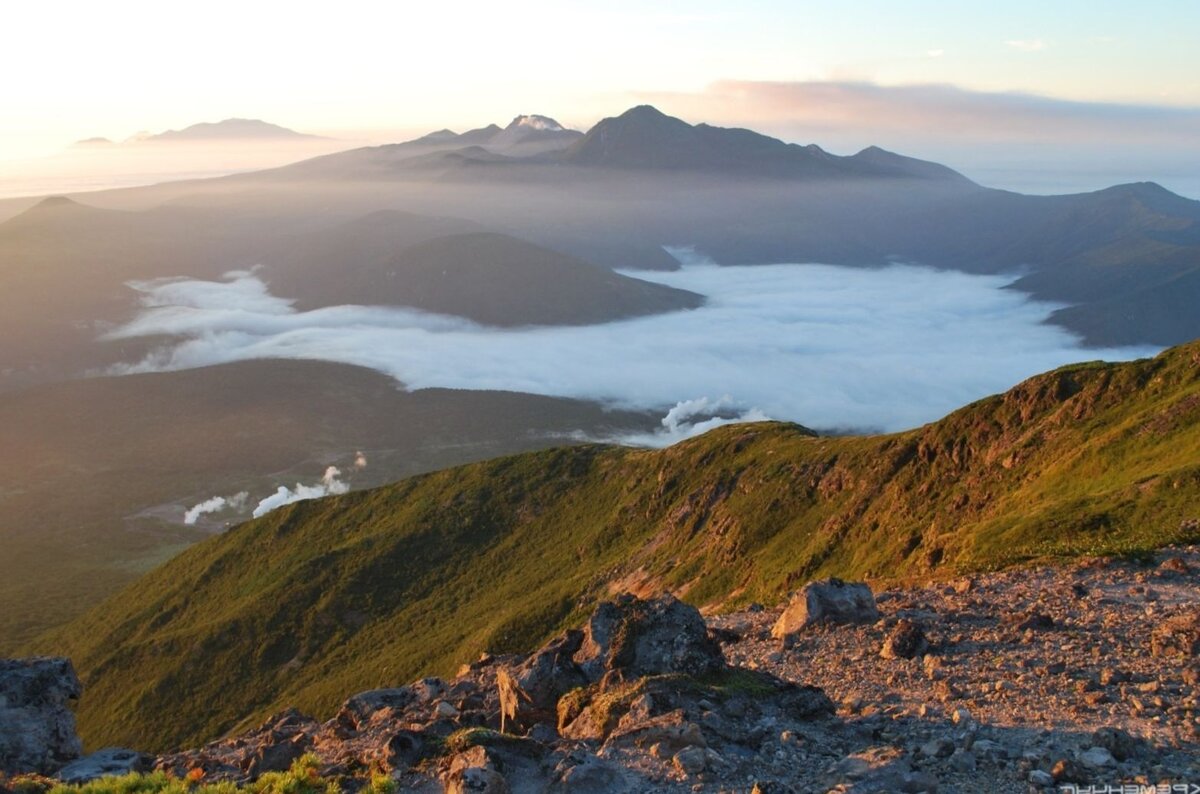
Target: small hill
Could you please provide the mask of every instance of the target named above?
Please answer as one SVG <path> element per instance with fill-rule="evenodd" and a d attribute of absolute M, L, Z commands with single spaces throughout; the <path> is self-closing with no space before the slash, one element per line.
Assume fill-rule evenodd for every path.
<path fill-rule="evenodd" d="M 399 252 L 440 237 L 482 231 L 478 224 L 461 219 L 426 216 L 391 210 L 380 210 L 347 221 L 301 233 L 281 241 L 263 257 L 263 276 L 276 294 L 296 300 L 296 308 L 303 310 L 326 306 L 353 303 L 377 304 L 390 302 L 384 281 Z"/>
<path fill-rule="evenodd" d="M 356 221 L 339 231 L 321 232 L 283 256 L 267 270 L 268 279 L 279 294 L 300 298 L 300 308 L 344 304 L 409 306 L 431 312 L 454 315 L 492 326 L 587 324 L 700 306 L 700 295 L 624 276 L 602 267 L 503 234 L 480 231 L 468 222 L 385 212 Z"/>
<path fill-rule="evenodd" d="M 579 623 L 591 605 L 617 590 L 672 590 L 694 604 L 728 608 L 756 600 L 776 604 L 790 588 L 820 575 L 902 577 L 944 570 L 995 568 L 1032 559 L 1133 553 L 1200 535 L 1200 342 L 1167 351 L 1154 359 L 1121 364 L 1085 363 L 1049 372 L 914 431 L 883 436 L 819 437 L 796 425 L 732 425 L 658 452 L 588 445 L 509 457 L 413 478 L 386 487 L 287 507 L 193 547 L 69 626 L 39 639 L 30 650 L 71 656 L 85 681 L 79 719 L 91 745 L 123 744 L 153 750 L 210 739 L 291 705 L 327 717 L 349 692 L 406 682 L 423 673 L 446 673 L 481 651 L 529 650 L 560 626 Z"/>
<path fill-rule="evenodd" d="M 379 280 L 367 286 L 360 297 L 371 303 L 385 302 L 465 317 L 483 324 L 499 326 L 543 325 L 580 325 L 696 307 L 704 301 L 701 295 L 625 276 L 566 255 L 503 234 L 479 232 L 442 237 L 413 247 L 399 254 Z"/>

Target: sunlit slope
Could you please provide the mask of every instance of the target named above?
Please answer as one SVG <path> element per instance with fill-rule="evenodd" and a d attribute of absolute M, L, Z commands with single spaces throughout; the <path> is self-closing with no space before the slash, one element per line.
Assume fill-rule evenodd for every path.
<path fill-rule="evenodd" d="M 71 655 L 86 682 L 79 718 L 89 745 L 126 744 L 153 750 L 210 738 L 289 704 L 325 715 L 350 692 L 404 682 L 422 673 L 446 672 L 478 652 L 523 649 L 580 616 L 615 583 L 648 589 L 671 588 L 698 604 L 774 601 L 799 582 L 825 574 L 890 577 L 924 574 L 933 569 L 991 567 L 1043 556 L 1130 552 L 1200 536 L 1190 521 L 1200 514 L 1200 344 L 1193 343 L 1141 362 L 1075 365 L 1030 379 L 1002 395 L 982 400 L 918 430 L 886 436 L 819 438 L 796 426 L 770 423 L 726 427 L 660 452 L 589 446 L 524 454 L 422 476 L 382 488 L 288 507 L 188 550 L 68 627 L 38 641 L 37 650 Z"/>

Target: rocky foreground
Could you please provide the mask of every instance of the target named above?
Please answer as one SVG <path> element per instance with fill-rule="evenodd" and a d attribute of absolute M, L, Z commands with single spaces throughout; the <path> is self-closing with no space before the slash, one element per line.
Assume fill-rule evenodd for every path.
<path fill-rule="evenodd" d="M 1166 784 L 1181 792 L 1200 784 L 1200 727 L 1195 689 L 1200 673 L 1200 548 L 1166 550 L 1149 564 L 1092 559 L 1072 567 L 1016 570 L 873 594 L 865 585 L 834 580 L 809 584 L 782 607 L 707 617 L 669 596 L 646 601 L 625 595 L 599 606 L 582 631 L 568 631 L 529 656 L 484 656 L 450 680 L 428 678 L 403 687 L 359 693 L 325 723 L 295 712 L 280 714 L 249 734 L 157 758 L 120 750 L 103 751 L 61 767 L 59 778 L 78 781 L 131 769 L 159 768 L 187 780 L 248 782 L 312 752 L 345 792 L 361 788 L 372 774 L 388 773 L 403 791 L 456 792 L 622 791 L 805 792 L 1014 792 Z M 44 772 L 71 753 L 70 736 L 36 768 L 16 769 L 9 748 L 17 744 L 0 723 L 0 768 Z M 57 688 L 55 735 L 63 734 L 61 701 L 73 693 L 70 681 Z M 10 697 L 5 715 L 22 711 Z"/>

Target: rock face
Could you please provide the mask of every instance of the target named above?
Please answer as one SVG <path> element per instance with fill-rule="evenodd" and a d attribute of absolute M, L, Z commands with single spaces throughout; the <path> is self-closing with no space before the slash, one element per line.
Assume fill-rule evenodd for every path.
<path fill-rule="evenodd" d="M 879 614 L 873 594 L 865 583 L 850 583 L 834 578 L 826 580 L 811 582 L 793 596 L 772 629 L 772 636 L 780 640 L 792 637 L 809 626 L 823 622 L 843 624 L 868 623 L 878 619 Z"/>
<path fill-rule="evenodd" d="M 68 762 L 78 758 L 82 751 L 82 744 L 77 734 L 70 702 L 81 697 L 82 687 L 70 661 L 64 658 L 34 658 L 22 660 L 0 660 L 0 772 L 52 774 Z"/>
<path fill-rule="evenodd" d="M 532 655 L 511 672 L 502 668 L 497 673 L 497 682 L 502 713 L 506 724 L 529 727 L 538 722 L 554 722 L 558 699 L 569 691 L 586 683 L 585 675 L 572 658 L 580 649 L 584 640 L 583 632 L 572 630 L 557 638 Z"/>
<path fill-rule="evenodd" d="M 710 638 L 705 622 L 697 610 L 668 594 L 652 600 L 642 600 L 625 594 L 614 601 L 601 603 L 588 621 L 582 646 L 575 659 L 589 679 L 599 678 L 606 670 L 618 670 L 629 677 L 674 673 L 705 675 L 724 668 L 725 662 L 719 645 Z"/>

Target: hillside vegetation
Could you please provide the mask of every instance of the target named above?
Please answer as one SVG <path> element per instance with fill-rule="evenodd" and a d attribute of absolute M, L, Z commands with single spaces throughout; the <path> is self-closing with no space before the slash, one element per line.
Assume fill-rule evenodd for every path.
<path fill-rule="evenodd" d="M 33 650 L 70 655 L 85 681 L 79 716 L 84 737 L 92 747 L 116 743 L 153 751 L 206 740 L 289 705 L 325 716 L 353 691 L 405 682 L 425 673 L 447 673 L 478 652 L 527 649 L 562 626 L 580 621 L 590 604 L 617 588 L 650 591 L 669 588 L 695 604 L 729 607 L 755 600 L 773 602 L 806 579 L 829 574 L 894 578 L 928 574 L 935 569 L 992 568 L 1035 558 L 1092 554 L 1128 554 L 1200 535 L 1200 344 L 1190 344 L 1137 363 L 1076 365 L 1042 375 L 912 432 L 870 437 L 817 437 L 799 426 L 772 423 L 729 426 L 662 451 L 586 446 L 530 453 L 415 477 L 389 486 L 284 508 L 192 547 L 77 621 L 39 640 Z"/>

